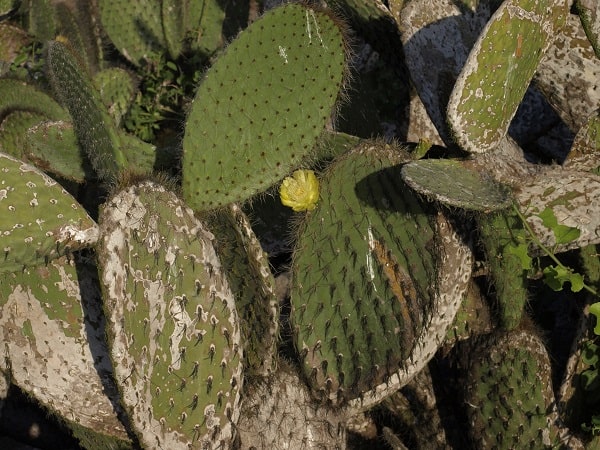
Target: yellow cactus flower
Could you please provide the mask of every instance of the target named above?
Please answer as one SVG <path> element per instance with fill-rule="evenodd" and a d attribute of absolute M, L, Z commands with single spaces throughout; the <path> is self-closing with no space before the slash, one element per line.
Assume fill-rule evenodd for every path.
<path fill-rule="evenodd" d="M 319 196 L 319 182 L 312 170 L 298 170 L 293 173 L 291 177 L 286 177 L 281 184 L 279 192 L 282 204 L 292 208 L 295 212 L 315 209 Z"/>

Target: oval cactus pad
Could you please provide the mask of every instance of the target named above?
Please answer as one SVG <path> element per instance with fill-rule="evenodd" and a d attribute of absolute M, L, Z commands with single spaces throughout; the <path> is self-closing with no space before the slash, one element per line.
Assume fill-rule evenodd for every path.
<path fill-rule="evenodd" d="M 330 117 L 344 79 L 346 46 L 343 33 L 337 22 L 325 13 L 299 4 L 288 4 L 270 11 L 240 34 L 211 68 L 200 86 L 188 117 L 183 144 L 183 191 L 186 202 L 195 210 L 208 210 L 236 201 L 243 201 L 274 184 L 281 179 L 309 153 Z"/>
<path fill-rule="evenodd" d="M 43 264 L 68 252 L 92 245 L 98 240 L 98 227 L 79 203 L 55 181 L 34 167 L 0 152 L 0 228 L 2 259 L 0 265 L 0 273 L 19 271 L 25 266 Z"/>
<path fill-rule="evenodd" d="M 568 6 L 566 0 L 507 0 L 495 12 L 472 49 L 452 92 L 447 109 L 449 126 L 456 142 L 466 151 L 477 153 L 483 153 L 494 149 L 504 136 L 544 53 L 566 20 L 568 13 Z"/>
<path fill-rule="evenodd" d="M 307 213 L 305 222 L 300 226 L 298 243 L 294 251 L 291 298 L 295 345 L 301 359 L 305 376 L 317 396 L 337 402 L 359 398 L 369 401 L 378 386 L 402 382 L 396 374 L 412 364 L 424 364 L 434 352 L 415 350 L 426 347 L 422 340 L 424 329 L 430 324 L 432 311 L 444 315 L 437 310 L 440 293 L 446 289 L 447 280 L 441 282 L 440 271 L 445 250 L 435 213 L 418 200 L 416 195 L 402 182 L 399 165 L 410 157 L 398 147 L 379 147 L 366 144 L 359 147 L 333 164 L 322 179 L 321 199 L 316 209 Z M 462 268 L 454 268 L 453 286 L 463 284 Z M 426 339 L 433 339 L 434 333 L 428 334 Z M 438 327 L 444 332 L 448 325 Z"/>
<path fill-rule="evenodd" d="M 489 212 L 495 210 L 507 208 L 511 205 L 511 196 L 508 188 L 494 180 L 469 167 L 468 161 L 433 159 L 424 159 L 405 164 L 402 169 L 402 177 L 409 186 L 416 191 L 443 204 L 470 210 Z"/>
<path fill-rule="evenodd" d="M 111 199 L 103 209 L 100 220 L 103 233 L 99 257 L 108 321 L 108 332 L 116 380 L 133 428 L 139 435 L 144 448 L 178 449 L 201 448 L 228 448 L 233 432 L 233 423 L 237 420 L 242 379 L 242 365 L 239 322 L 232 294 L 213 247 L 214 237 L 182 202 L 175 195 L 156 183 L 144 182 L 124 190 Z"/>

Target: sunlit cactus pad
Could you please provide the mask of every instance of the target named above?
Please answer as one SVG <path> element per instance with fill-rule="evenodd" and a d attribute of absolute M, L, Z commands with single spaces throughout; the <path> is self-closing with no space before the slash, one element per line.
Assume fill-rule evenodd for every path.
<path fill-rule="evenodd" d="M 555 252 L 559 252 L 600 243 L 600 216 L 597 212 L 600 207 L 600 176 L 587 172 L 572 171 L 557 167 L 515 190 L 515 198 L 529 225 L 541 243 Z"/>
<path fill-rule="evenodd" d="M 428 159 L 411 162 L 402 167 L 402 176 L 404 180 L 411 188 L 420 193 L 443 204 L 469 210 L 490 211 L 509 207 L 511 203 L 511 198 L 508 188 L 470 167 L 468 161 Z"/>
<path fill-rule="evenodd" d="M 2 238 L 0 250 L 3 254 L 0 264 L 0 273 L 19 271 L 25 266 L 42 264 L 66 253 L 94 244 L 98 238 L 98 227 L 79 203 L 55 181 L 32 166 L 0 152 L 0 234 Z"/>
<path fill-rule="evenodd" d="M 506 0 L 493 15 L 471 51 L 464 67 L 455 85 L 448 104 L 448 121 L 455 140 L 464 150 L 475 153 L 487 152 L 495 148 L 505 134 L 544 53 L 566 21 L 568 13 L 568 3 L 564 0 Z"/>
<path fill-rule="evenodd" d="M 293 256 L 293 283 L 291 297 L 295 345 L 301 357 L 303 371 L 314 391 L 325 398 L 352 399 L 382 383 L 399 369 L 416 344 L 437 295 L 437 271 L 439 245 L 434 228 L 433 216 L 402 181 L 398 164 L 408 159 L 407 153 L 401 148 L 383 145 L 378 148 L 365 144 L 334 163 L 324 176 L 321 185 L 321 196 L 317 209 L 308 213 L 299 230 L 299 240 Z"/>
<path fill-rule="evenodd" d="M 182 449 L 195 448 L 227 448 L 233 435 L 233 423 L 237 420 L 242 380 L 242 367 L 239 324 L 232 294 L 213 247 L 214 237 L 182 202 L 172 193 L 154 182 L 144 182 L 123 190 L 107 202 L 101 213 L 102 245 L 99 251 L 99 260 L 109 326 L 108 333 L 116 379 L 121 391 L 122 401 L 142 444 L 148 448 Z"/>
<path fill-rule="evenodd" d="M 345 72 L 346 46 L 344 35 L 336 19 L 319 10 L 299 4 L 286 4 L 267 13 L 240 34 L 211 68 L 200 86 L 188 117 L 183 144 L 183 189 L 186 202 L 195 210 L 207 210 L 232 202 L 245 200 L 269 187 L 282 178 L 310 152 L 330 117 L 342 86 Z"/>

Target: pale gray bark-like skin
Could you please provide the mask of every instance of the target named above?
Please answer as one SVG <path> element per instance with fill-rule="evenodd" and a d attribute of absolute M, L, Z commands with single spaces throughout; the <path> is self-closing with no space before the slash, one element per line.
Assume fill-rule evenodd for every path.
<path fill-rule="evenodd" d="M 289 450 L 302 448 L 311 449 L 346 449 L 346 435 L 344 423 L 348 412 L 341 408 L 332 409 L 314 402 L 305 383 L 298 375 L 296 370 L 287 363 L 282 361 L 277 372 L 246 388 L 243 410 L 237 425 L 238 441 L 238 448 L 242 450 L 255 449 Z"/>
<path fill-rule="evenodd" d="M 112 369 L 104 340 L 104 324 L 99 293 L 93 284 L 85 279 L 78 281 L 74 263 L 63 257 L 53 261 L 47 266 L 24 270 L 22 274 L 6 274 L 0 284 L 2 311 L 0 318 L 0 337 L 3 343 L 4 357 L 0 358 L 0 370 L 8 374 L 12 383 L 18 386 L 38 401 L 52 414 L 67 422 L 71 421 L 96 433 L 113 437 L 117 440 L 128 440 L 125 428 L 117 418 L 115 411 L 118 401 L 112 378 Z M 87 272 L 88 279 L 93 279 L 93 272 Z"/>

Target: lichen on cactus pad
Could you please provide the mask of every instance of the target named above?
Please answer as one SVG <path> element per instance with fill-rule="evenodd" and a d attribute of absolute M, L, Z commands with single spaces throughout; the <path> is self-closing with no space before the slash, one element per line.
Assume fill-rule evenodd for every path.
<path fill-rule="evenodd" d="M 93 245 L 98 240 L 98 227 L 78 202 L 55 181 L 32 166 L 0 152 L 0 234 L 2 238 L 2 248 L 3 255 L 0 265 L 0 273 L 19 271 L 25 266 L 32 266 L 45 263 L 68 252 Z"/>
<path fill-rule="evenodd" d="M 402 181 L 400 174 L 400 164 L 411 159 L 405 150 L 399 147 L 366 142 L 332 164 L 321 180 L 321 197 L 316 210 L 307 213 L 305 221 L 299 227 L 299 236 L 293 259 L 293 282 L 291 298 L 295 345 L 301 359 L 305 376 L 317 396 L 339 402 L 359 398 L 364 402 L 377 387 L 395 385 L 397 389 L 415 373 L 406 366 L 424 365 L 433 354 L 438 337 L 442 339 L 459 305 L 470 271 L 468 256 L 456 256 L 466 264 L 453 265 L 451 280 L 440 275 L 445 268 L 446 234 L 433 211 L 420 201 Z M 433 314 L 446 317 L 450 322 L 436 325 L 436 331 L 429 329 Z M 452 298 L 450 306 L 439 307 L 441 296 Z"/>
<path fill-rule="evenodd" d="M 0 370 L 10 374 L 11 382 L 39 402 L 51 414 L 56 416 L 75 432 L 81 428 L 88 430 L 77 437 L 84 442 L 95 442 L 97 446 L 85 448 L 127 448 L 130 444 L 125 428 L 118 420 L 114 404 L 119 399 L 112 378 L 112 370 L 104 340 L 104 322 L 96 268 L 80 258 L 76 260 L 63 256 L 48 263 L 0 275 L 0 337 L 3 342 L 4 355 L 0 360 Z"/>
<path fill-rule="evenodd" d="M 347 46 L 343 30 L 338 21 L 325 12 L 300 4 L 286 4 L 267 13 L 240 34 L 214 64 L 200 86 L 187 120 L 183 145 L 183 191 L 186 202 L 195 210 L 209 210 L 235 201 L 243 201 L 273 185 L 291 171 L 311 150 L 330 117 L 344 82 Z"/>
<path fill-rule="evenodd" d="M 214 237 L 176 195 L 150 180 L 126 188 L 109 200 L 102 210 L 100 219 L 102 234 L 99 258 L 108 322 L 108 334 L 117 383 L 132 425 L 145 448 L 177 449 L 200 448 L 227 448 L 232 437 L 234 424 L 237 419 L 242 381 L 242 348 L 240 344 L 240 328 L 232 294 L 213 247 Z"/>
<path fill-rule="evenodd" d="M 566 21 L 568 14 L 568 2 L 564 0 L 506 0 L 495 12 L 472 49 L 450 97 L 447 113 L 451 131 L 457 143 L 466 151 L 477 153 L 487 152 L 495 148 L 504 136 L 544 53 Z"/>

